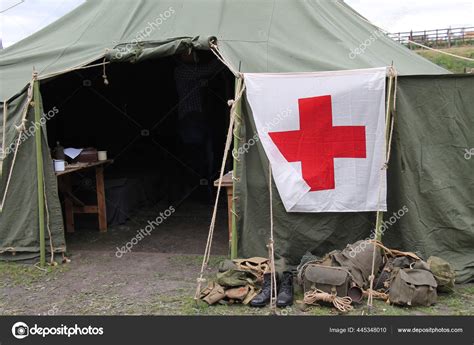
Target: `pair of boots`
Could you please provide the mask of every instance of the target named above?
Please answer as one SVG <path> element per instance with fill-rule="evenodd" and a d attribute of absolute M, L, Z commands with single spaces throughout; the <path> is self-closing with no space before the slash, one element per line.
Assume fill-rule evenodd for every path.
<path fill-rule="evenodd" d="M 291 272 L 284 272 L 279 282 L 277 281 L 278 292 L 277 297 L 277 306 L 282 308 L 293 304 L 293 277 Z M 251 300 L 250 305 L 254 307 L 263 307 L 267 305 L 270 301 L 271 295 L 271 275 L 272 274 L 268 273 L 264 275 L 264 279 L 262 289 L 260 293 Z"/>

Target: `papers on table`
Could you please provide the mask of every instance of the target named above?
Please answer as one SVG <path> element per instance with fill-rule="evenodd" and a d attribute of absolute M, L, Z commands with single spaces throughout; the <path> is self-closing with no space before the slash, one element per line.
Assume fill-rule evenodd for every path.
<path fill-rule="evenodd" d="M 69 158 L 74 159 L 83 151 L 83 148 L 65 148 L 64 150 L 64 154 L 69 157 Z"/>

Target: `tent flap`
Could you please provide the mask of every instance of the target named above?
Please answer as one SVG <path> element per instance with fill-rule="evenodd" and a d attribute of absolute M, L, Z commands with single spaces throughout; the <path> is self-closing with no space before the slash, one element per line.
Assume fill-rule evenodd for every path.
<path fill-rule="evenodd" d="M 194 49 L 203 50 L 209 50 L 209 39 L 200 39 L 200 37 L 195 37 L 193 38 L 177 38 L 164 41 L 154 42 L 140 42 L 124 43 L 117 46 L 113 49 L 108 51 L 105 56 L 106 59 L 112 62 L 130 62 L 135 63 L 151 59 L 169 56 Z"/>
<path fill-rule="evenodd" d="M 24 136 L 19 146 L 10 184 L 3 209 L 0 215 L 0 252 L 16 252 L 15 257 L 8 254 L 2 255 L 1 259 L 14 260 L 30 257 L 32 253 L 39 253 L 38 199 L 37 194 L 37 179 L 35 153 L 35 139 L 36 131 L 31 130 L 32 135 Z M 66 247 L 65 241 L 61 207 L 58 196 L 57 181 L 45 134 L 42 138 L 44 168 L 45 198 L 47 209 L 47 216 L 45 220 L 46 238 L 46 248 L 47 252 L 51 250 L 51 244 L 55 252 L 64 252 Z M 12 167 L 14 155 L 13 151 L 4 159 L 2 179 L 0 186 L 0 194 L 2 198 L 5 192 L 8 173 Z M 26 128 L 34 128 L 34 108 L 29 105 L 26 120 Z M 19 109 L 23 104 L 26 96 L 18 98 Z M 18 133 L 16 129 L 7 142 L 14 141 L 13 136 L 18 137 Z M 14 124 L 22 119 L 11 117 L 13 123 L 11 127 L 15 128 Z M 19 116 L 21 111 L 11 113 L 15 116 Z"/>

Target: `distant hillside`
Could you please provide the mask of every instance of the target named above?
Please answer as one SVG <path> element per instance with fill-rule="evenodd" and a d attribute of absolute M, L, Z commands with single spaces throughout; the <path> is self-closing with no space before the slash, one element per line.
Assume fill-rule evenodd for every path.
<path fill-rule="evenodd" d="M 443 54 L 428 50 L 416 50 L 416 54 L 417 53 L 425 58 L 442 67 L 449 70 L 454 73 L 465 73 L 466 69 L 474 71 L 474 62 L 472 62 L 460 59 Z M 457 47 L 455 48 L 439 49 L 456 55 L 472 58 L 474 58 L 474 46 L 466 46 L 464 47 Z"/>

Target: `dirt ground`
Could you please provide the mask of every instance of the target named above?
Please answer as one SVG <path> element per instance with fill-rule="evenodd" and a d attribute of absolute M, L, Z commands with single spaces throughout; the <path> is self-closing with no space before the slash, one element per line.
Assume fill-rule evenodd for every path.
<path fill-rule="evenodd" d="M 115 248 L 124 244 L 154 213 L 144 209 L 135 220 L 124 225 L 113 227 L 105 234 L 94 231 L 78 231 L 68 238 L 68 255 L 71 260 L 69 264 L 60 264 L 43 271 L 31 265 L 12 263 L 0 263 L 0 315 L 242 315 L 269 314 L 269 308 L 257 309 L 240 305 L 228 305 L 209 306 L 195 303 L 193 297 L 207 234 L 209 206 L 200 208 L 195 206 L 181 208 L 154 231 L 152 235 L 144 239 L 129 252 L 118 259 Z M 474 315 L 474 284 L 458 286 L 455 292 L 449 295 L 441 295 L 436 306 L 420 308 L 399 308 L 377 301 L 373 313 L 380 315 Z M 213 249 L 214 255 L 211 259 L 209 275 L 215 273 L 218 263 L 227 256 L 227 220 L 224 208 L 218 221 Z M 297 304 L 281 311 L 281 315 L 338 315 L 334 309 L 322 306 L 305 309 Z M 350 313 L 358 315 L 368 312 L 363 304 Z M 303 297 L 301 291 L 297 289 L 296 299 Z"/>

